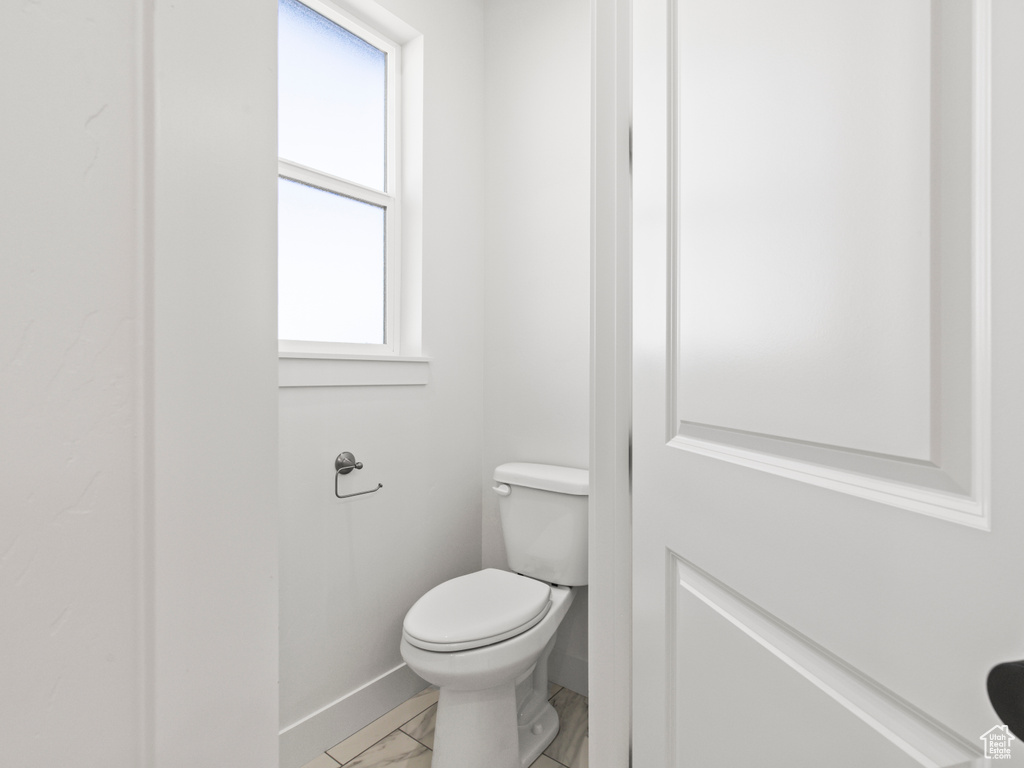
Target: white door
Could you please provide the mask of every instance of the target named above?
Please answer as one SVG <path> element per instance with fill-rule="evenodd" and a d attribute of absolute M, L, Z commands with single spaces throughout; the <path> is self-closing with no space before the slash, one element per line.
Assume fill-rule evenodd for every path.
<path fill-rule="evenodd" d="M 634 3 L 634 567 L 634 765 L 645 768 L 737 766 L 952 766 L 1000 746 L 984 684 L 994 663 L 1024 658 L 1024 3 L 1014 0 L 638 0 Z M 1024 763 L 1024 745 L 1008 742 L 1017 758 L 999 764 Z"/>

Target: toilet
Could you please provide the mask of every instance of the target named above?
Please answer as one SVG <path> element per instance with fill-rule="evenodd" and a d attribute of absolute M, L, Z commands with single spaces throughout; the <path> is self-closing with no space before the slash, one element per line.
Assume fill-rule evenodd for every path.
<path fill-rule="evenodd" d="M 558 734 L 558 715 L 548 701 L 547 661 L 554 644 L 557 629 L 573 601 L 576 587 L 587 584 L 588 507 L 589 475 L 587 470 L 535 463 L 508 463 L 495 468 L 494 480 L 510 571 L 488 569 L 455 578 L 432 588 L 411 607 L 404 620 L 401 653 L 408 666 L 422 678 L 440 687 L 431 768 L 528 768 Z"/>

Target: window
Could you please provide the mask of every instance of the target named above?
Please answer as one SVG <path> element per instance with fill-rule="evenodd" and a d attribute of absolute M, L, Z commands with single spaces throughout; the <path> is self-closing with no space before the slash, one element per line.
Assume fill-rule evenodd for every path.
<path fill-rule="evenodd" d="M 338 11 L 334 6 L 315 0 L 279 0 L 279 310 L 279 345 L 281 356 L 314 357 L 359 354 L 395 355 L 399 353 L 401 239 L 399 129 L 399 46 Z"/>

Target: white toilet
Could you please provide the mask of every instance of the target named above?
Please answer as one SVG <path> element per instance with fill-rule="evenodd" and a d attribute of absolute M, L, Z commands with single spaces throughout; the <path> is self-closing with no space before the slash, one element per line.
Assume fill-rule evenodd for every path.
<path fill-rule="evenodd" d="M 587 555 L 589 474 L 586 470 L 532 463 L 514 463 L 499 465 L 494 474 L 508 561 L 513 573 L 490 568 L 444 582 L 423 595 L 408 612 L 404 622 L 400 653 L 413 671 L 440 688 L 432 768 L 527 768 L 558 734 L 558 716 L 547 699 L 547 661 L 555 641 L 555 633 L 574 598 L 574 587 L 587 584 Z"/>

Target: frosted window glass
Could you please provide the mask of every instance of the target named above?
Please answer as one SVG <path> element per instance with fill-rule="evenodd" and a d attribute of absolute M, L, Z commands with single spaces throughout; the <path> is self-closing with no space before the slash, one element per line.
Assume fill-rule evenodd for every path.
<path fill-rule="evenodd" d="M 279 155 L 283 158 L 376 189 L 385 190 L 386 141 L 386 54 L 368 43 L 295 0 L 279 0 Z"/>
<path fill-rule="evenodd" d="M 385 343 L 385 212 L 383 208 L 282 178 L 279 182 L 279 339 L 380 344 Z"/>

